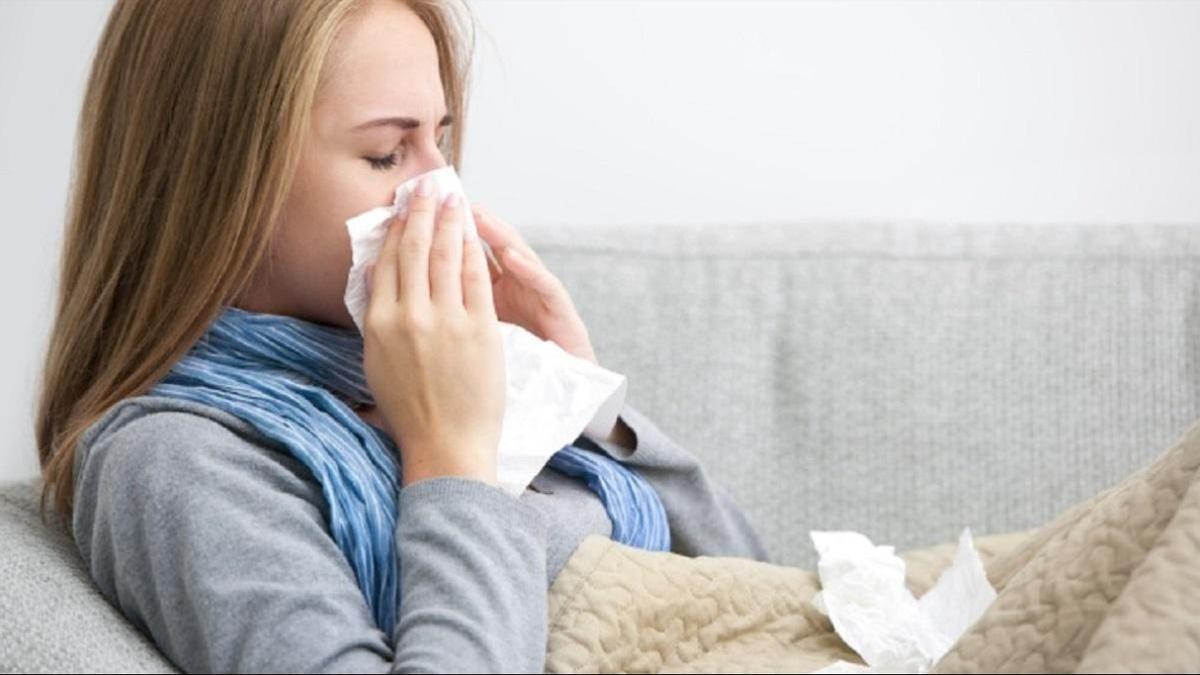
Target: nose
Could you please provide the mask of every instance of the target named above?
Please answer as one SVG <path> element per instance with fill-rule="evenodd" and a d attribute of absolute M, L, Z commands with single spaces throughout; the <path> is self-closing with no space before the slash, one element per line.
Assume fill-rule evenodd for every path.
<path fill-rule="evenodd" d="M 416 159 L 417 167 L 415 175 L 435 170 L 449 165 L 437 143 L 432 139 L 425 139 L 422 143 Z"/>

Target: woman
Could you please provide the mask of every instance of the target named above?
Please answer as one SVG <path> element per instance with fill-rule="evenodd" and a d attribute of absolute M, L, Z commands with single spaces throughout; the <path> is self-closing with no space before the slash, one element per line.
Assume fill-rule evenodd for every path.
<path fill-rule="evenodd" d="M 671 550 L 686 555 L 740 555 L 766 561 L 768 554 L 744 514 L 694 457 L 628 404 L 607 438 L 579 437 L 515 499 L 496 484 L 496 451 L 504 405 L 504 365 L 497 321 L 513 322 L 583 358 L 595 359 L 588 335 L 564 288 L 513 228 L 477 209 L 477 225 L 503 267 L 490 273 L 478 239 L 463 239 L 462 207 L 414 196 L 406 220 L 394 219 L 372 280 L 364 335 L 359 336 L 341 300 L 350 263 L 346 218 L 389 201 L 396 184 L 461 158 L 469 54 L 454 7 L 430 0 L 208 0 L 193 3 L 117 0 L 101 38 L 81 113 L 78 161 L 62 261 L 56 321 L 46 361 L 36 432 L 49 496 L 103 594 L 184 671 L 542 671 L 547 637 L 547 589 L 582 539 L 591 533 L 636 542 L 662 512 Z"/>

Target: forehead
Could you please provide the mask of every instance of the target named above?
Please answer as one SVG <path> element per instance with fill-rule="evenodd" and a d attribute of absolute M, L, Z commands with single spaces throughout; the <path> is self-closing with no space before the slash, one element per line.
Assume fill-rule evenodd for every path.
<path fill-rule="evenodd" d="M 444 95 L 439 75 L 437 50 L 432 34 L 418 16 L 398 0 L 377 0 L 361 5 L 347 20 L 334 42 L 314 106 L 314 113 L 326 116 L 353 115 L 364 120 L 373 115 L 407 115 L 425 119 L 440 117 L 444 104 Z"/>

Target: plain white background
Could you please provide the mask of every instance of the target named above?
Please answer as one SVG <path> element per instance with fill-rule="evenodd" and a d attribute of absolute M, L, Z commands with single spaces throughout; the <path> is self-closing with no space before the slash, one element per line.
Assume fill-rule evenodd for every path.
<path fill-rule="evenodd" d="M 470 3 L 481 24 L 463 178 L 468 197 L 515 224 L 617 224 L 794 222 L 798 228 L 815 219 L 943 220 L 976 223 L 1200 222 L 1200 2 L 956 2 L 548 1 L 476 0 Z M 86 71 L 110 3 L 106 0 L 0 0 L 0 187 L 7 240 L 0 250 L 8 319 L 0 378 L 6 444 L 0 452 L 0 480 L 26 479 L 37 474 L 32 428 L 34 393 L 50 318 L 76 120 Z"/>

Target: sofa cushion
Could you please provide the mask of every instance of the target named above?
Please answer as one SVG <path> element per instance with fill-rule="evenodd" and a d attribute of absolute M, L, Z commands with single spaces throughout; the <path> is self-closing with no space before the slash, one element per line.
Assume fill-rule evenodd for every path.
<path fill-rule="evenodd" d="M 40 480 L 0 483 L 0 592 L 0 672 L 74 672 L 84 669 L 97 672 L 180 673 L 119 611 L 102 596 L 84 568 L 84 563 L 72 541 L 59 531 L 52 514 L 49 527 L 42 523 L 39 512 Z"/>

